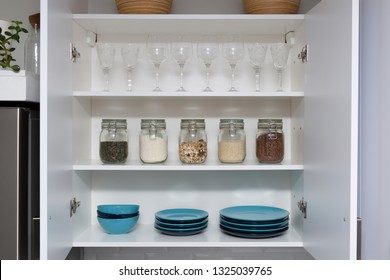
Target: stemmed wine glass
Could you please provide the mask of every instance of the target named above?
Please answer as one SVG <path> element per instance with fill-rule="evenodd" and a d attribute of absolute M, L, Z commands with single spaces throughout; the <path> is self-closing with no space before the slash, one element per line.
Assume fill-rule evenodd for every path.
<path fill-rule="evenodd" d="M 127 91 L 132 91 L 132 72 L 134 69 L 137 63 L 139 50 L 138 46 L 134 44 L 126 44 L 121 46 L 121 54 L 123 62 L 127 72 Z"/>
<path fill-rule="evenodd" d="M 161 88 L 159 86 L 160 65 L 168 58 L 168 53 L 169 47 L 167 43 L 162 40 L 163 39 L 158 36 L 149 36 L 148 39 L 146 48 L 147 56 L 153 64 L 155 68 L 155 72 L 156 86 L 154 90 L 152 91 L 161 91 Z"/>
<path fill-rule="evenodd" d="M 190 57 L 191 59 L 193 50 L 192 44 L 188 37 L 184 36 L 180 36 L 175 39 L 175 41 L 171 43 L 171 54 L 172 56 L 176 61 L 180 69 L 180 86 L 177 91 L 183 92 L 186 91 L 183 86 L 184 72 L 184 68 L 185 64 Z"/>
<path fill-rule="evenodd" d="M 202 59 L 205 65 L 206 69 L 206 88 L 202 91 L 207 92 L 211 92 L 212 90 L 210 87 L 210 70 L 213 59 L 214 60 L 218 57 L 219 53 L 219 44 L 217 40 L 216 41 L 215 36 L 210 36 L 206 35 L 201 38 L 199 42 L 198 41 L 197 52 L 198 58 Z"/>
<path fill-rule="evenodd" d="M 97 43 L 96 46 L 100 67 L 102 68 L 104 76 L 104 91 L 109 91 L 110 73 L 111 68 L 113 67 L 115 54 L 115 48 L 113 45 L 106 43 Z"/>
<path fill-rule="evenodd" d="M 283 73 L 287 66 L 287 63 L 289 55 L 290 47 L 288 44 L 284 43 L 276 43 L 278 44 L 273 44 L 271 47 L 271 52 L 273 60 L 274 68 L 276 69 L 278 77 L 278 87 L 277 91 L 283 91 Z"/>
<path fill-rule="evenodd" d="M 255 90 L 256 92 L 260 92 L 260 73 L 262 68 L 264 64 L 265 59 L 268 47 L 266 44 L 256 43 L 250 45 L 248 51 L 250 60 L 253 66 L 255 73 Z"/>
<path fill-rule="evenodd" d="M 236 89 L 234 84 L 235 80 L 235 73 L 236 67 L 238 62 L 243 59 L 244 55 L 244 45 L 242 41 L 237 37 L 229 37 L 223 44 L 223 50 L 222 48 L 224 58 L 227 60 L 230 66 L 231 70 L 231 88 L 227 91 L 232 92 L 237 92 L 237 89 Z"/>

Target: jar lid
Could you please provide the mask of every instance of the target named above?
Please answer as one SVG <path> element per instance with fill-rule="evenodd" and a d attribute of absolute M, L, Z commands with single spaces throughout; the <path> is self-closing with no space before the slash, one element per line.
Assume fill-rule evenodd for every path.
<path fill-rule="evenodd" d="M 281 119 L 258 119 L 258 128 L 263 128 L 267 129 L 273 126 L 278 129 L 282 129 L 283 127 L 283 120 Z"/>
<path fill-rule="evenodd" d="M 107 128 L 111 126 L 118 128 L 127 128 L 127 120 L 125 119 L 102 119 L 102 122 L 101 127 L 103 128 Z"/>
<path fill-rule="evenodd" d="M 237 128 L 244 128 L 244 120 L 242 119 L 220 119 L 220 122 L 219 127 L 222 128 L 227 128 L 231 125 L 234 125 L 236 129 Z"/>
<path fill-rule="evenodd" d="M 187 128 L 191 126 L 191 125 L 195 125 L 198 128 L 205 128 L 205 120 L 203 119 L 182 119 L 181 122 L 181 128 Z"/>
<path fill-rule="evenodd" d="M 161 128 L 164 129 L 166 128 L 166 124 L 164 119 L 141 119 L 141 129 L 147 129 L 153 126 L 157 128 Z"/>

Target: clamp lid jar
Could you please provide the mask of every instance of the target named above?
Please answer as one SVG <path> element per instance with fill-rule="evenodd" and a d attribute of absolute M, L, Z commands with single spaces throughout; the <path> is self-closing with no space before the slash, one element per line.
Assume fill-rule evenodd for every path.
<path fill-rule="evenodd" d="M 284 156 L 284 142 L 283 123 L 282 119 L 258 119 L 258 132 L 256 138 L 256 155 L 259 162 L 266 163 L 279 163 L 283 160 Z"/>
<path fill-rule="evenodd" d="M 179 139 L 179 157 L 181 162 L 189 164 L 195 164 L 204 163 L 207 157 L 207 135 L 205 129 L 205 119 L 181 119 L 181 129 Z"/>
<path fill-rule="evenodd" d="M 223 163 L 239 163 L 243 162 L 246 156 L 246 137 L 244 129 L 244 119 L 220 119 L 219 129 L 220 127 L 218 138 L 218 156 L 219 160 Z"/>
<path fill-rule="evenodd" d="M 167 159 L 168 153 L 168 139 L 166 131 L 166 123 L 164 119 L 141 119 L 141 130 L 139 140 L 139 148 L 140 146 L 139 154 L 140 158 L 143 163 L 159 163 L 163 162 Z"/>
<path fill-rule="evenodd" d="M 124 119 L 103 119 L 101 124 L 100 143 L 100 147 L 99 152 L 100 158 L 103 163 L 125 163 L 127 159 L 128 155 L 128 142 L 127 121 Z"/>

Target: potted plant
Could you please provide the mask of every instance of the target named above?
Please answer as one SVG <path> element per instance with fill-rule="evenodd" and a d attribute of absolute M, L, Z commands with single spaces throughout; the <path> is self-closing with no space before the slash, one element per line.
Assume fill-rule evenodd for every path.
<path fill-rule="evenodd" d="M 13 62 L 17 61 L 13 58 L 12 54 L 16 49 L 12 46 L 13 40 L 20 44 L 20 34 L 29 32 L 24 28 L 22 26 L 23 23 L 19 21 L 13 20 L 6 30 L 3 23 L 0 27 L 0 63 L 1 69 L 10 69 L 15 72 L 20 72 L 20 66 L 13 63 Z"/>

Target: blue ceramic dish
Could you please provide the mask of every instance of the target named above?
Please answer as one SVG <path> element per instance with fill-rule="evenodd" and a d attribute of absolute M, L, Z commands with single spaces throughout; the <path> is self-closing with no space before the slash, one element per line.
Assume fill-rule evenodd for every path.
<path fill-rule="evenodd" d="M 102 212 L 98 210 L 97 211 L 97 216 L 101 218 L 110 219 L 116 219 L 131 218 L 139 215 L 139 212 L 132 214 L 110 214 Z"/>
<path fill-rule="evenodd" d="M 136 216 L 131 218 L 117 219 L 106 219 L 98 217 L 97 218 L 97 219 L 100 225 L 104 230 L 106 232 L 110 234 L 124 234 L 130 232 L 135 226 L 140 216 Z"/>
<path fill-rule="evenodd" d="M 102 205 L 98 205 L 97 208 L 100 212 L 103 212 L 107 214 L 115 214 L 119 215 L 128 214 L 136 214 L 139 210 L 139 208 L 140 206 L 136 204 L 106 204 Z"/>

